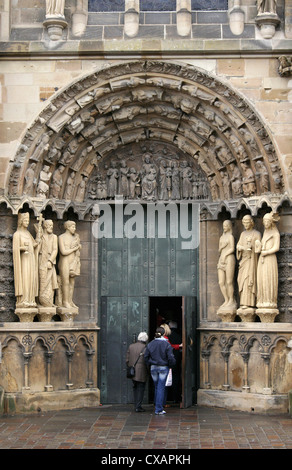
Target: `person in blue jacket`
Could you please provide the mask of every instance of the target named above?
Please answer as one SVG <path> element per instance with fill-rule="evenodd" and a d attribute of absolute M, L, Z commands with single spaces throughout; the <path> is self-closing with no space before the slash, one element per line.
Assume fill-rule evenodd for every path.
<path fill-rule="evenodd" d="M 176 363 L 172 348 L 170 344 L 164 336 L 165 332 L 164 328 L 158 327 L 156 330 L 155 337 L 147 346 L 144 354 L 144 358 L 146 365 L 150 366 L 151 376 L 153 380 L 155 389 L 154 392 L 155 414 L 159 415 L 166 414 L 163 409 L 165 389 L 165 384 L 168 376 L 169 368 L 173 367 Z"/>

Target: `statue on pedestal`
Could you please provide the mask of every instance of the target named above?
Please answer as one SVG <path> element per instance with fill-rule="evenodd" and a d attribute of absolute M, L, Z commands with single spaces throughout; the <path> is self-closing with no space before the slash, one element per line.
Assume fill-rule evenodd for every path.
<path fill-rule="evenodd" d="M 256 294 L 257 290 L 256 284 L 257 278 L 257 265 L 258 255 L 255 250 L 256 240 L 261 241 L 261 235 L 258 231 L 254 229 L 254 223 L 252 217 L 249 215 L 245 215 L 242 220 L 243 225 L 245 229 L 242 233 L 236 247 L 236 256 L 239 261 L 238 280 L 238 287 L 240 299 L 240 307 L 237 311 L 237 313 L 243 321 L 254 321 L 255 315 Z"/>
<path fill-rule="evenodd" d="M 235 259 L 235 243 L 232 231 L 232 224 L 231 220 L 225 220 L 223 223 L 223 233 L 219 241 L 219 258 L 217 266 L 218 274 L 218 278 L 220 289 L 224 298 L 224 303 L 219 308 L 217 313 L 223 321 L 234 321 L 236 314 L 236 303 L 234 297 L 234 285 Z"/>
<path fill-rule="evenodd" d="M 262 322 L 273 322 L 276 316 L 280 312 L 277 308 L 278 288 L 278 266 L 276 252 L 278 252 L 280 248 L 280 234 L 276 226 L 276 222 L 278 222 L 279 218 L 278 214 L 270 212 L 263 217 L 263 223 L 265 230 L 261 242 L 256 240 L 256 251 L 260 254 L 258 262 L 257 275 L 257 309 L 256 313 L 260 318 Z"/>
<path fill-rule="evenodd" d="M 38 250 L 38 261 L 39 283 L 39 291 L 38 295 L 39 307 L 39 313 L 38 315 L 41 321 L 50 321 L 56 313 L 56 308 L 54 304 L 54 298 L 55 290 L 58 288 L 56 271 L 55 267 L 58 250 L 58 241 L 57 237 L 53 232 L 53 220 L 45 220 L 43 223 L 43 229 Z"/>
<path fill-rule="evenodd" d="M 16 302 L 16 309 L 15 313 L 19 317 L 20 321 L 32 321 L 37 312 L 36 298 L 38 295 L 38 279 L 37 256 L 37 250 L 40 240 L 38 235 L 35 240 L 28 230 L 30 219 L 29 213 L 19 213 L 17 229 L 13 236 L 13 253 L 14 279 Z M 39 222 L 41 225 L 41 216 Z"/>
<path fill-rule="evenodd" d="M 73 298 L 75 283 L 75 278 L 80 275 L 80 253 L 81 247 L 79 235 L 76 232 L 76 222 L 68 220 L 64 223 L 65 233 L 59 236 L 59 257 L 60 255 L 58 266 L 59 270 L 60 282 L 59 288 L 61 292 L 61 305 L 58 305 L 57 312 L 63 319 L 70 320 L 78 313 L 78 307 L 73 303 Z"/>

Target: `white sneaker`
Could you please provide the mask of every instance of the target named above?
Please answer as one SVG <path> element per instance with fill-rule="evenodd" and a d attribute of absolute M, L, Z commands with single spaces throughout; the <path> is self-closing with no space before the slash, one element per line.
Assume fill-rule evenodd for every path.
<path fill-rule="evenodd" d="M 160 412 L 155 412 L 156 415 L 161 415 L 166 414 L 166 410 L 165 412 L 164 410 Z"/>

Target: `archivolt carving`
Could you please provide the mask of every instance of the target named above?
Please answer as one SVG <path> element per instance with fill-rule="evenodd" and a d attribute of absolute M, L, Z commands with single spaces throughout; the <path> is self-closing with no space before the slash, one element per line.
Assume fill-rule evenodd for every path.
<path fill-rule="evenodd" d="M 243 197 L 250 198 L 265 193 L 282 193 L 284 186 L 281 172 L 273 144 L 264 125 L 244 98 L 213 76 L 199 69 L 178 64 L 155 61 L 139 61 L 107 67 L 80 80 L 58 94 L 28 129 L 18 150 L 11 168 L 7 193 L 10 198 L 16 198 L 24 194 L 42 201 L 52 198 L 64 202 L 73 200 L 78 205 L 97 199 L 111 199 L 115 194 L 108 192 L 109 178 L 108 171 L 114 160 L 119 179 L 122 168 L 126 168 L 128 183 L 130 175 L 141 180 L 142 165 L 146 155 L 150 153 L 157 170 L 164 159 L 170 171 L 175 161 L 182 173 L 182 162 L 187 162 L 191 170 L 190 181 L 194 190 L 187 199 L 237 200 Z M 131 192 L 125 197 L 138 198 L 143 194 Z M 204 188 L 204 193 L 197 193 L 200 182 Z"/>

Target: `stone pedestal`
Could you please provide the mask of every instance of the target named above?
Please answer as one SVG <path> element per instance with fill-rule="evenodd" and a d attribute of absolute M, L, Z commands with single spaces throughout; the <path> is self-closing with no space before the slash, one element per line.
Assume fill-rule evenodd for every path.
<path fill-rule="evenodd" d="M 53 316 L 56 315 L 56 307 L 39 307 L 37 316 L 40 322 L 48 322 L 52 321 Z"/>
<path fill-rule="evenodd" d="M 237 315 L 240 317 L 242 322 L 254 322 L 256 317 L 256 312 L 255 308 L 247 307 L 249 308 L 244 308 L 240 307 L 237 311 Z"/>
<path fill-rule="evenodd" d="M 67 28 L 68 24 L 65 19 L 53 17 L 52 18 L 48 18 L 43 22 L 43 26 L 47 29 L 48 35 L 51 41 L 59 41 L 62 39 L 63 31 L 66 27 Z"/>
<path fill-rule="evenodd" d="M 234 305 L 230 305 L 232 306 L 223 306 L 218 309 L 217 314 L 221 319 L 224 322 L 232 322 L 234 321 L 237 314 L 236 306 Z"/>
<path fill-rule="evenodd" d="M 271 39 L 275 34 L 276 27 L 280 24 L 280 20 L 277 14 L 271 13 L 264 13 L 259 15 L 255 18 L 255 22 L 259 28 L 262 36 L 265 39 Z"/>
<path fill-rule="evenodd" d="M 19 319 L 20 322 L 33 322 L 34 319 L 38 313 L 38 308 L 30 307 L 32 308 L 17 308 L 15 309 L 15 313 Z"/>
<path fill-rule="evenodd" d="M 275 319 L 275 317 L 279 314 L 279 310 L 278 309 L 268 308 L 258 308 L 256 311 L 256 315 L 260 318 L 261 322 L 266 323 L 273 323 Z"/>
<path fill-rule="evenodd" d="M 63 307 L 57 307 L 57 313 L 60 317 L 61 321 L 72 322 L 76 316 L 79 312 L 79 308 L 77 307 L 69 307 L 71 308 Z"/>

